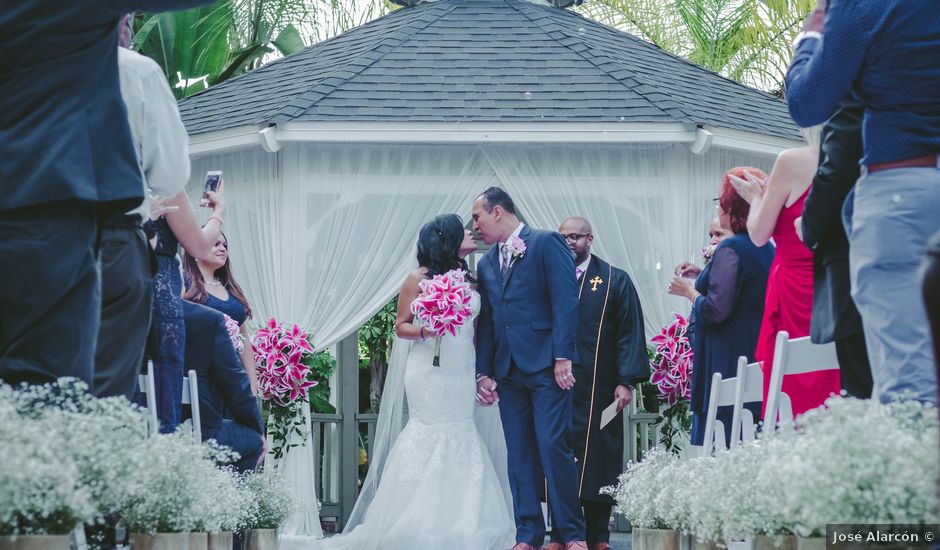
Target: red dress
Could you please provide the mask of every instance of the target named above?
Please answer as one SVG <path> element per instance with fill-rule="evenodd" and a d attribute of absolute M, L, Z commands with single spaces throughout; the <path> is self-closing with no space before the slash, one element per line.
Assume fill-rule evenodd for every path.
<path fill-rule="evenodd" d="M 774 354 L 776 334 L 781 330 L 787 331 L 791 339 L 809 335 L 813 300 L 813 254 L 797 236 L 794 225 L 795 219 L 801 216 L 809 189 L 796 202 L 782 210 L 778 218 L 773 235 L 776 251 L 768 280 L 764 314 L 755 355 L 756 361 L 762 361 L 764 407 L 766 405 Z M 822 405 L 831 394 L 839 394 L 841 389 L 839 370 L 784 376 L 782 391 L 790 397 L 794 416 Z"/>

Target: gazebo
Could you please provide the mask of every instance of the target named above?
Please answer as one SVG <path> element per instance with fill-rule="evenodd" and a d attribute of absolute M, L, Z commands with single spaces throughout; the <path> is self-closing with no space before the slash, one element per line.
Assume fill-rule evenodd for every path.
<path fill-rule="evenodd" d="M 339 342 L 340 370 L 357 368 L 355 330 L 394 295 L 414 261 L 414 243 L 421 223 L 442 212 L 456 212 L 468 220 L 472 201 L 486 187 L 499 184 L 513 196 L 524 219 L 535 227 L 554 228 L 568 215 L 581 215 L 593 222 L 596 253 L 630 273 L 640 294 L 648 333 L 659 329 L 673 310 L 686 313 L 689 305 L 664 293 L 675 263 L 699 258 L 721 173 L 735 165 L 753 165 L 768 171 L 779 150 L 800 145 L 799 134 L 780 98 L 741 85 L 689 63 L 631 35 L 604 26 L 565 9 L 522 0 L 441 0 L 407 7 L 179 102 L 191 140 L 194 193 L 199 191 L 205 170 L 223 170 L 228 208 L 226 230 L 236 273 L 261 320 L 273 315 L 311 328 L 318 348 Z M 343 428 L 342 456 L 356 456 L 355 371 L 340 374 L 340 412 L 333 421 Z M 355 496 L 355 466 L 344 466 L 338 504 L 325 497 L 324 514 L 347 516 Z"/>

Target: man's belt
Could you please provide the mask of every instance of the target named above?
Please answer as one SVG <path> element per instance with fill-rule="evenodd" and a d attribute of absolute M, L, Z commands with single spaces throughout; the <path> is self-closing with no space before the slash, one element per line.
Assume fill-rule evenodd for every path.
<path fill-rule="evenodd" d="M 869 173 L 893 169 L 919 167 L 938 167 L 938 155 L 928 155 L 891 162 L 871 164 L 866 167 Z"/>

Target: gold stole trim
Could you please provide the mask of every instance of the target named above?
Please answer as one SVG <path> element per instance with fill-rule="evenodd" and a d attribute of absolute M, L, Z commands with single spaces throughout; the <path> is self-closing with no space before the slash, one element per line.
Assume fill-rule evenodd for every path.
<path fill-rule="evenodd" d="M 596 386 L 597 357 L 599 348 L 601 333 L 603 328 L 604 318 L 609 297 L 609 293 L 611 286 L 612 265 L 608 264 L 608 269 L 607 284 L 604 301 L 597 334 L 593 370 L 591 397 L 589 408 L 589 416 L 583 458 L 581 465 L 581 474 L 578 494 L 581 499 L 582 495 L 585 473 L 586 471 L 592 425 Z M 584 282 L 587 279 L 586 272 L 582 282 L 582 291 Z"/>

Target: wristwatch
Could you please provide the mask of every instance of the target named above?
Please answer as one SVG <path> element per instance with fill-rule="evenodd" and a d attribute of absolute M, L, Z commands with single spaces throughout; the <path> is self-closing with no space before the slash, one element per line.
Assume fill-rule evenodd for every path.
<path fill-rule="evenodd" d="M 804 40 L 812 38 L 818 40 L 822 40 L 823 36 L 821 32 L 815 31 L 802 31 L 796 35 L 792 43 L 792 48 L 795 50 Z"/>

